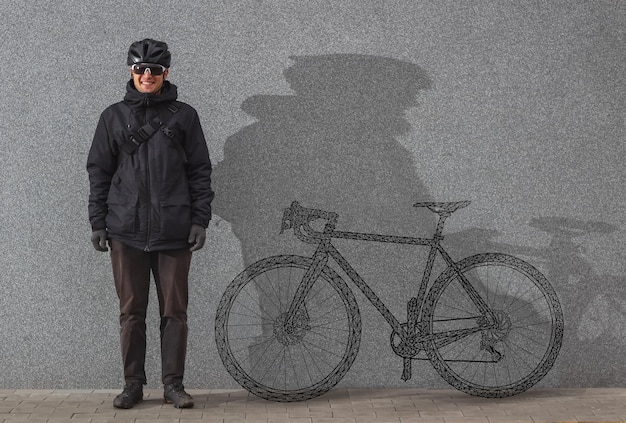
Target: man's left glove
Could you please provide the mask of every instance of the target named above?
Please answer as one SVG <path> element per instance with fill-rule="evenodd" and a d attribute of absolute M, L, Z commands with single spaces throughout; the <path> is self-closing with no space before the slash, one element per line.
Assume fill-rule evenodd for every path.
<path fill-rule="evenodd" d="M 107 230 L 97 230 L 92 232 L 91 241 L 94 247 L 98 251 L 104 252 L 108 251 L 107 244 Z"/>
<path fill-rule="evenodd" d="M 194 223 L 191 227 L 188 239 L 188 243 L 193 244 L 190 249 L 191 252 L 196 251 L 201 249 L 204 245 L 206 238 L 206 231 L 204 227 Z"/>

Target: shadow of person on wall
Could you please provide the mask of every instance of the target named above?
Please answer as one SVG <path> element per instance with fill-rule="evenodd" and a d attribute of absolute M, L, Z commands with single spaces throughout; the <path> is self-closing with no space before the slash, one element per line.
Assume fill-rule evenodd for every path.
<path fill-rule="evenodd" d="M 240 108 L 258 120 L 226 139 L 224 159 L 215 166 L 213 178 L 217 195 L 214 204 L 215 213 L 230 223 L 234 234 L 240 242 L 245 267 L 264 257 L 280 254 L 311 255 L 315 246 L 302 243 L 292 234 L 279 234 L 283 210 L 296 200 L 305 207 L 331 211 L 339 214 L 338 229 L 343 230 L 411 236 L 431 236 L 435 226 L 435 217 L 430 211 L 411 207 L 414 202 L 431 200 L 428 190 L 421 180 L 411 153 L 396 139 L 412 130 L 404 112 L 416 106 L 418 93 L 431 87 L 431 81 L 423 70 L 415 64 L 384 57 L 352 54 L 291 57 L 294 64 L 284 71 L 284 77 L 294 91 L 294 95 L 255 95 L 245 100 Z M 336 245 L 392 311 L 403 317 L 406 312 L 406 300 L 415 293 L 424 261 L 421 249 L 350 241 L 345 249 L 339 240 Z M 362 302 L 360 306 L 364 328 L 360 359 L 373 383 L 397 383 L 403 362 L 391 352 L 388 342 L 390 332 L 379 328 L 388 326 L 369 304 Z M 388 358 L 393 365 L 383 363 Z"/>
<path fill-rule="evenodd" d="M 325 209 L 339 213 L 342 227 L 372 231 L 395 228 L 401 233 L 413 232 L 423 225 L 429 233 L 433 219 L 428 213 L 410 208 L 414 202 L 428 199 L 429 195 L 418 174 L 410 153 L 394 138 L 408 132 L 410 127 L 404 116 L 405 110 L 416 106 L 417 91 L 430 87 L 431 81 L 417 65 L 377 56 L 338 54 L 334 55 L 291 57 L 295 64 L 283 72 L 295 95 L 255 95 L 245 100 L 240 108 L 258 120 L 227 139 L 224 149 L 224 158 L 214 169 L 214 184 L 221 194 L 214 204 L 216 214 L 231 223 L 233 231 L 242 244 L 245 265 L 271 254 L 284 252 L 286 239 L 278 236 L 283 209 L 296 199 L 305 207 Z"/>

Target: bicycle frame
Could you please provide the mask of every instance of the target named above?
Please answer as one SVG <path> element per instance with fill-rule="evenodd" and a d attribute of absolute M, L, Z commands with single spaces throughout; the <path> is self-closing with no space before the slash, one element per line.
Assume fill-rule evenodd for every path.
<path fill-rule="evenodd" d="M 557 295 L 545 277 L 529 263 L 508 254 L 481 252 L 454 262 L 442 244 L 444 222 L 455 211 L 469 205 L 469 201 L 454 202 L 418 202 L 413 206 L 427 208 L 439 216 L 433 237 L 425 238 L 336 231 L 338 215 L 331 212 L 301 207 L 296 201 L 284 211 L 281 231 L 292 230 L 299 240 L 316 246 L 312 256 L 278 255 L 264 258 L 248 266 L 229 284 L 217 308 L 215 334 L 219 354 L 229 373 L 248 391 L 265 399 L 276 401 L 301 401 L 321 395 L 337 384 L 353 364 L 359 349 L 362 329 L 361 317 L 353 287 L 348 286 L 347 276 L 389 324 L 391 349 L 403 362 L 402 378 L 405 382 L 412 377 L 412 360 L 428 360 L 439 375 L 453 387 L 469 394 L 485 397 L 506 397 L 525 391 L 543 378 L 553 365 L 562 343 L 563 331 L 563 315 Z M 392 312 L 333 244 L 334 239 L 413 245 L 429 249 L 420 285 L 415 277 L 415 296 L 408 299 L 406 321 Z M 437 277 L 433 276 L 435 260 L 448 267 Z"/>
<path fill-rule="evenodd" d="M 441 244 L 444 222 L 451 213 L 440 213 L 435 233 L 432 238 L 410 237 L 351 232 L 335 231 L 337 214 L 301 208 L 296 202 L 283 219 L 283 230 L 293 228 L 298 238 L 307 243 L 318 243 L 318 247 L 312 257 L 312 265 L 307 269 L 290 305 L 286 326 L 291 326 L 299 310 L 310 290 L 331 257 L 339 266 L 385 319 L 394 331 L 404 339 L 416 335 L 417 323 L 421 321 L 421 315 L 437 252 L 449 266 L 456 270 L 462 286 L 479 311 L 490 318 L 490 322 L 496 322 L 493 312 L 463 274 L 458 271 L 454 261 Z M 380 242 L 431 247 L 429 253 L 417 296 L 410 300 L 407 307 L 407 325 L 406 329 L 357 272 L 331 243 L 332 238 L 365 241 Z M 423 340 L 446 339 L 450 342 L 491 326 L 487 325 L 474 329 L 463 329 L 435 335 L 424 336 Z M 310 227 L 310 222 L 321 218 L 327 219 L 323 232 L 316 231 Z M 297 215 L 304 211 L 309 213 Z"/>

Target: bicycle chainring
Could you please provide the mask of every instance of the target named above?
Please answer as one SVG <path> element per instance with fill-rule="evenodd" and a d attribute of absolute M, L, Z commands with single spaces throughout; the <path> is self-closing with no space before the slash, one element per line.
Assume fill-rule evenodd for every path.
<path fill-rule="evenodd" d="M 395 354 L 403 358 L 412 358 L 418 355 L 423 349 L 421 338 L 421 334 L 419 333 L 409 336 L 405 339 L 395 331 L 393 331 L 390 337 L 391 348 Z M 407 322 L 400 325 L 404 328 L 408 327 Z"/>

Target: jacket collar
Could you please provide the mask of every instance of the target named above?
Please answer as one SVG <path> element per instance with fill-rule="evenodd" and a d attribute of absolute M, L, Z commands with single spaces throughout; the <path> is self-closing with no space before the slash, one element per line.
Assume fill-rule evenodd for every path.
<path fill-rule="evenodd" d="M 172 84 L 168 81 L 164 81 L 160 94 L 151 94 L 139 92 L 135 87 L 132 79 L 126 84 L 126 94 L 123 101 L 133 109 L 142 109 L 172 102 L 177 99 L 177 89 L 176 85 Z"/>

